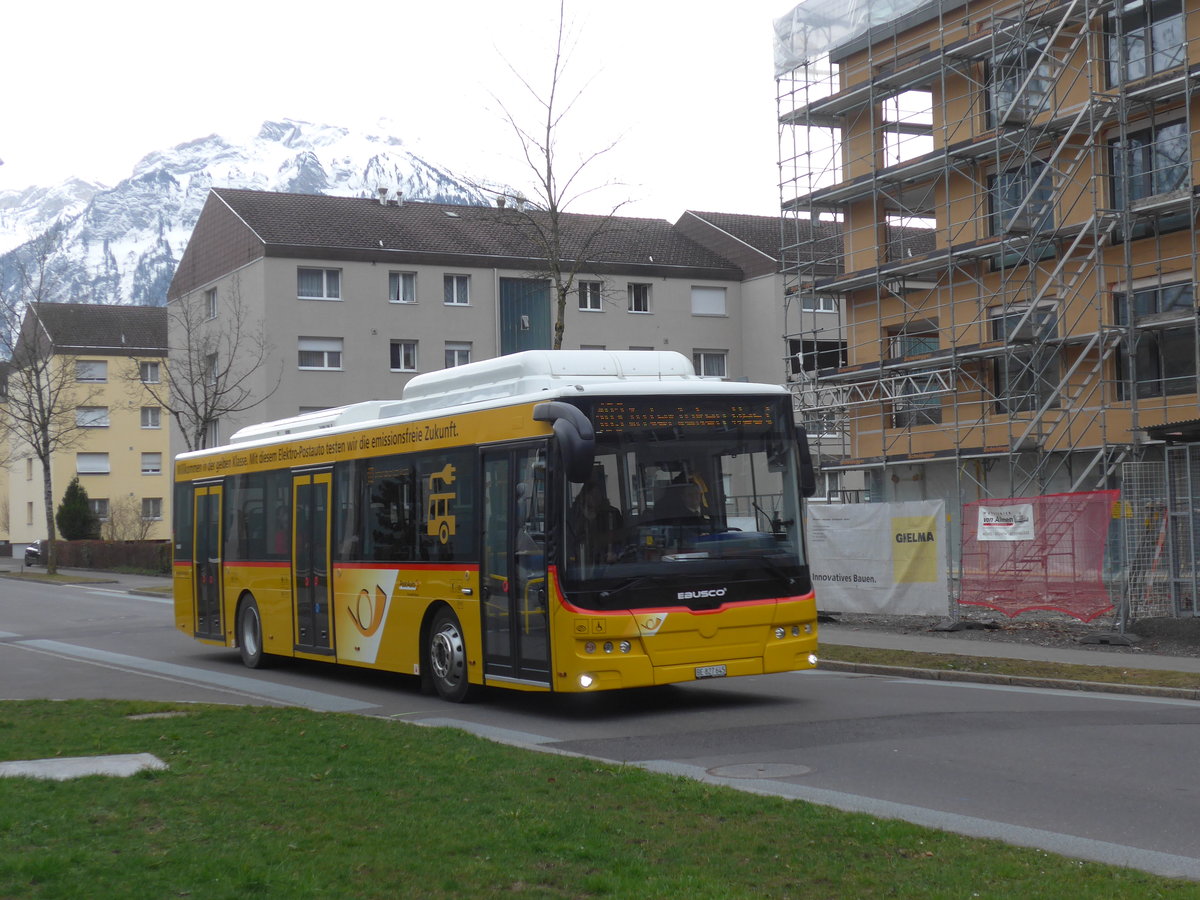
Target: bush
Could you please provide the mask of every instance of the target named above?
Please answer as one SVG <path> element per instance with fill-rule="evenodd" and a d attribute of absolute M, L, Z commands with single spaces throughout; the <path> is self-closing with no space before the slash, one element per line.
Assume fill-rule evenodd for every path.
<path fill-rule="evenodd" d="M 69 541 L 98 538 L 100 530 L 99 519 L 90 507 L 87 493 L 76 476 L 70 482 L 58 507 L 55 518 L 59 533 L 65 540 Z"/>
<path fill-rule="evenodd" d="M 89 568 L 103 570 L 134 570 L 167 575 L 171 570 L 171 545 L 169 541 L 124 541 L 76 540 L 78 541 L 57 541 L 57 562 L 60 566 L 76 568 Z"/>

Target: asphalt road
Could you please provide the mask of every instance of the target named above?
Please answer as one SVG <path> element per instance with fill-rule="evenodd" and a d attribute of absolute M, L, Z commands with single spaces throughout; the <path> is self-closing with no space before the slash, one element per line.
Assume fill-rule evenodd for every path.
<path fill-rule="evenodd" d="M 413 677 L 292 662 L 265 671 L 243 669 L 235 651 L 198 644 L 174 629 L 169 601 L 130 594 L 114 586 L 49 587 L 0 579 L 0 698 L 112 698 L 289 705 L 394 718 L 425 725 L 458 727 L 505 742 L 623 762 L 766 794 L 791 797 L 1146 870 L 1200 880 L 1200 788 L 1194 775 L 1200 758 L 1200 702 L 968 684 L 815 671 L 584 697 L 490 693 L 482 703 L 455 706 L 421 694 Z"/>

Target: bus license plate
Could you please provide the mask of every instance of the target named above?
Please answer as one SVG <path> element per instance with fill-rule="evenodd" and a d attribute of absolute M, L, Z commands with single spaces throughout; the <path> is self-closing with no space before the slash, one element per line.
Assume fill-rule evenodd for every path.
<path fill-rule="evenodd" d="M 695 672 L 696 679 L 717 678 L 727 676 L 727 669 L 725 664 L 713 665 L 696 667 Z"/>

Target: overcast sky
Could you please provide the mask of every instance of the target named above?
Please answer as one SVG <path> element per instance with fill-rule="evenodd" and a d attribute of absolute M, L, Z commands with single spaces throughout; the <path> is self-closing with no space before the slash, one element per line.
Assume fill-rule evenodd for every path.
<path fill-rule="evenodd" d="M 344 0 L 334 3 L 216 0 L 195 4 L 157 0 L 13 1 L 4 10 L 5 47 L 0 56 L 0 83 L 5 84 L 0 141 L 0 189 L 57 183 L 73 175 L 113 184 L 128 176 L 142 155 L 216 132 L 234 140 L 253 132 L 262 121 L 284 117 L 353 128 L 376 128 L 379 121 L 425 159 L 466 175 L 522 186 L 529 182 L 499 104 L 511 107 L 519 120 L 532 122 L 519 82 L 505 61 L 540 88 L 548 87 L 558 0 Z M 567 0 L 567 21 L 574 43 L 565 83 L 571 94 L 584 90 L 564 125 L 564 155 L 618 143 L 585 180 L 586 187 L 617 180 L 625 186 L 589 197 L 571 209 L 592 213 L 628 197 L 623 213 L 675 219 L 685 208 L 775 215 L 779 208 L 771 21 L 795 5 L 784 0 L 602 0 Z"/>

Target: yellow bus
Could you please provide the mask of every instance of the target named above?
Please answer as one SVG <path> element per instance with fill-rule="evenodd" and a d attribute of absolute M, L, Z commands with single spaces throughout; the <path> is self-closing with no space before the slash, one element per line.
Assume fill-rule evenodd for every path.
<path fill-rule="evenodd" d="M 241 429 L 226 446 L 181 454 L 175 459 L 174 605 L 177 628 L 204 643 L 239 647 L 243 663 L 254 669 L 278 657 L 296 657 L 417 675 L 424 689 L 461 702 L 485 686 L 531 691 L 583 692 L 805 669 L 816 665 L 817 617 L 803 540 L 802 497 L 812 493 L 813 477 L 805 436 L 795 424 L 790 395 L 782 387 L 700 379 L 680 354 L 643 351 L 530 351 L 414 377 L 399 400 L 366 402 Z"/>

